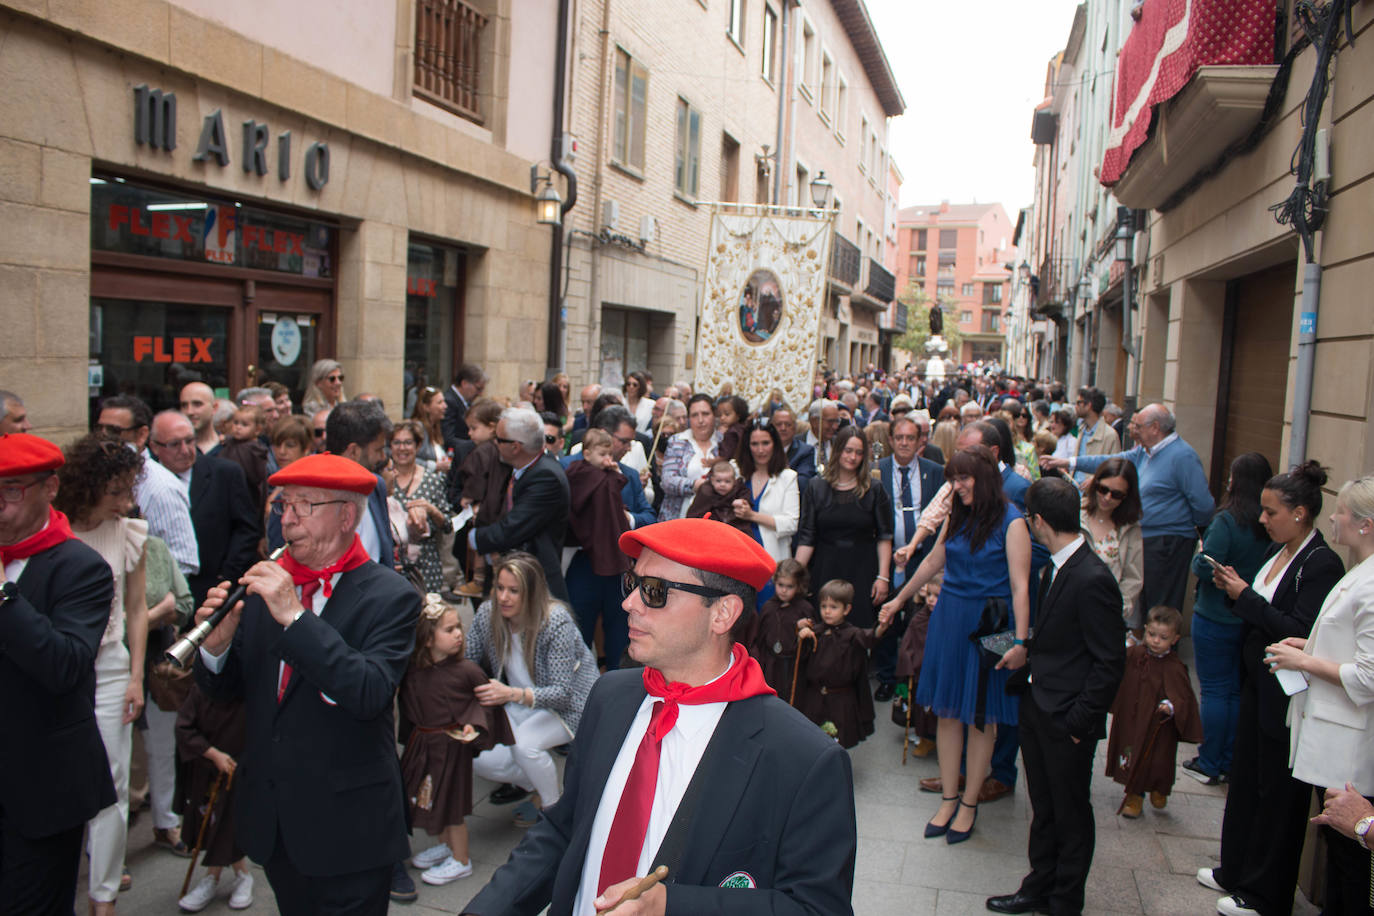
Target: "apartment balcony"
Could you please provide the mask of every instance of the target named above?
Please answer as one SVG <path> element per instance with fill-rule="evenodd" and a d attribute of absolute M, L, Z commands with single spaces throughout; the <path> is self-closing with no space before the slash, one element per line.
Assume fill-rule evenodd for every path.
<path fill-rule="evenodd" d="M 869 258 L 868 263 L 868 282 L 864 291 L 866 295 L 884 304 L 884 306 L 895 298 L 895 276 L 876 260 Z"/>
<path fill-rule="evenodd" d="M 833 240 L 830 270 L 830 278 L 852 291 L 858 287 L 862 268 L 863 259 L 859 248 L 840 234 L 836 233 Z"/>

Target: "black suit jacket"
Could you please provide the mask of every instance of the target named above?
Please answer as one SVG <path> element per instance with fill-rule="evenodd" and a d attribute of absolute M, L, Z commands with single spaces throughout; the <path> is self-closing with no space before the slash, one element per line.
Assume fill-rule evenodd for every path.
<path fill-rule="evenodd" d="M 234 462 L 199 454 L 192 469 L 189 491 L 192 521 L 199 547 L 200 571 L 188 579 L 196 607 L 203 603 L 208 589 L 225 580 L 236 583 L 239 577 L 258 559 L 257 546 L 262 534 L 261 513 L 241 467 Z"/>
<path fill-rule="evenodd" d="M 0 808 L 4 811 L 5 828 L 32 839 L 46 837 L 81 825 L 115 800 L 109 765 L 93 712 L 95 685 L 94 662 L 111 610 L 115 590 L 110 568 L 98 553 L 77 539 L 71 539 L 30 557 L 17 582 L 19 595 L 0 606 L 0 763 Z"/>
<path fill-rule="evenodd" d="M 269 862 L 280 834 L 291 862 L 306 876 L 331 876 L 388 866 L 408 856 L 406 808 L 395 744 L 393 699 L 411 656 L 420 602 L 417 592 L 394 571 L 369 562 L 341 575 L 320 616 L 307 612 L 285 629 L 274 621 L 260 597 L 249 597 L 220 674 L 213 674 L 198 657 L 195 674 L 202 688 L 214 697 L 244 699 L 247 721 L 247 743 L 234 781 L 238 844 L 257 862 Z M 281 660 L 294 670 L 281 704 L 276 697 Z"/>
<path fill-rule="evenodd" d="M 947 462 L 946 456 L 940 448 L 928 442 L 924 448 L 920 450 L 919 456 L 938 465 L 942 468 Z"/>
<path fill-rule="evenodd" d="M 696 916 L 700 914 L 850 914 L 857 834 L 848 754 L 799 713 L 774 696 L 759 696 L 727 705 L 695 776 L 706 786 L 690 816 L 682 857 L 667 880 L 667 915 Z M 568 915 L 576 898 L 593 822 L 610 772 L 645 693 L 639 671 L 623 670 L 601 676 L 589 697 L 566 770 L 564 792 L 463 912 L 488 916 L 534 916 L 548 903 L 550 916 Z M 745 872 L 757 883 L 755 889 L 720 888 L 721 881 L 738 872 Z"/>
<path fill-rule="evenodd" d="M 445 448 L 457 448 L 460 441 L 469 439 L 465 418 L 468 406 L 450 385 L 443 393 L 446 404 L 446 412 L 441 421 L 441 432 L 443 436 Z"/>
<path fill-rule="evenodd" d="M 1029 680 L 1029 693 L 1021 700 L 1034 702 L 1064 733 L 1059 737 L 1093 741 L 1105 736 L 1105 719 L 1123 676 L 1125 661 L 1125 630 L 1119 586 L 1109 569 L 1085 542 L 1067 560 L 1046 593 L 1041 584 L 1035 631 L 1029 647 L 1027 664 L 1013 674 L 1008 683 L 1009 692 L 1024 691 Z"/>
<path fill-rule="evenodd" d="M 804 493 L 808 481 L 817 474 L 815 463 L 815 448 L 799 438 L 794 438 L 787 451 L 788 466 L 797 473 L 800 488 Z"/>
<path fill-rule="evenodd" d="M 1286 722 L 1289 699 L 1263 661 L 1266 646 L 1290 636 L 1308 637 L 1327 595 L 1346 572 L 1340 558 L 1327 544 L 1318 530 L 1309 542 L 1296 555 L 1277 584 L 1272 602 L 1267 602 L 1250 587 L 1246 588 L 1234 603 L 1227 599 L 1227 605 L 1246 623 L 1241 658 L 1245 673 L 1241 689 L 1256 692 L 1259 728 L 1270 737 L 1287 741 L 1288 727 Z M 1271 556 L 1281 548 L 1275 543 L 1266 556 Z"/>
<path fill-rule="evenodd" d="M 524 550 L 535 556 L 544 570 L 551 595 L 565 601 L 569 599 L 561 568 L 561 557 L 570 506 L 570 491 L 565 472 L 559 462 L 546 454 L 542 454 L 515 481 L 512 492 L 512 508 L 493 524 L 477 528 L 475 536 L 475 546 L 481 553 L 502 553 L 512 550 Z"/>
<path fill-rule="evenodd" d="M 917 519 L 944 483 L 944 472 L 942 466 L 917 455 L 916 462 L 919 478 L 920 499 L 916 511 Z M 893 479 L 895 472 L 895 458 L 890 455 L 879 461 L 880 480 L 884 490 L 890 497 L 893 492 Z M 904 569 L 904 576 L 909 579 L 915 572 L 937 539 L 931 536 L 919 551 L 914 551 Z M 893 518 L 893 532 L 897 530 L 902 510 L 898 500 L 892 500 Z"/>

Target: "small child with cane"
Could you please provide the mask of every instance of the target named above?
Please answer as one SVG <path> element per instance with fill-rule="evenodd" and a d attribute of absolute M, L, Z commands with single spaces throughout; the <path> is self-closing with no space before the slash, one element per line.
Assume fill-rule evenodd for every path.
<path fill-rule="evenodd" d="M 794 559 L 786 558 L 778 562 L 773 578 L 775 594 L 765 602 L 758 616 L 756 631 L 748 646 L 750 653 L 759 663 L 766 681 L 777 693 L 779 697 L 789 698 L 798 646 L 796 622 L 815 613 L 806 597 L 809 587 L 807 568 Z"/>
<path fill-rule="evenodd" d="M 1125 787 L 1125 797 L 1118 813 L 1126 818 L 1138 818 L 1142 814 L 1144 794 L 1148 792 L 1153 808 L 1165 809 L 1175 776 L 1175 759 L 1179 740 L 1195 744 L 1203 739 L 1198 703 L 1191 686 L 1188 670 L 1175 651 L 1182 629 L 1182 614 L 1172 607 L 1159 606 L 1148 611 L 1143 642 L 1128 649 L 1124 675 L 1111 709 L 1112 722 L 1107 751 L 1107 774 Z"/>
<path fill-rule="evenodd" d="M 228 907 L 237 910 L 252 906 L 253 880 L 245 854 L 234 842 L 233 777 L 246 741 L 246 718 L 242 699 L 213 700 L 193 684 L 178 713 L 175 729 L 178 760 L 181 768 L 177 781 L 178 791 L 175 808 L 184 815 L 184 837 L 195 842 L 190 866 L 194 869 L 196 854 L 203 850 L 206 874 L 177 901 L 181 911 L 191 913 L 202 911 L 222 890 L 229 890 Z M 233 880 L 222 881 L 224 866 L 232 865 Z"/>

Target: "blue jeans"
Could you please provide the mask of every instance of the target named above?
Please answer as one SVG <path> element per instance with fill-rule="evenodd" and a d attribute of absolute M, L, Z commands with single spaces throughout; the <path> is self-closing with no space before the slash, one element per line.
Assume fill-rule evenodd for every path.
<path fill-rule="evenodd" d="M 1218 623 L 1196 613 L 1191 620 L 1195 659 L 1200 688 L 1200 709 L 1204 737 L 1199 747 L 1199 767 L 1210 776 L 1230 772 L 1237 724 L 1242 672 L 1241 651 L 1245 626 Z"/>
<path fill-rule="evenodd" d="M 595 630 L 598 620 L 602 623 L 606 670 L 617 669 L 628 644 L 628 629 L 627 612 L 620 606 L 623 599 L 621 577 L 617 575 L 604 576 L 594 573 L 585 550 L 579 550 L 574 556 L 567 571 L 566 580 L 575 618 L 586 644 L 594 649 Z"/>

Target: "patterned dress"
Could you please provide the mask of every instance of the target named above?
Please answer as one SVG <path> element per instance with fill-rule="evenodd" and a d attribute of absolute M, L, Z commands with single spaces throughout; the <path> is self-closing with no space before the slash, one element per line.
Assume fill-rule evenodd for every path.
<path fill-rule="evenodd" d="M 442 527 L 431 518 L 428 536 L 420 539 L 412 538 L 411 544 L 419 547 L 418 554 L 414 561 L 421 575 L 427 592 L 439 592 L 443 586 L 442 563 L 439 553 L 439 543 L 448 526 L 447 520 Z M 403 490 L 397 485 L 397 495 L 403 504 L 416 499 L 426 499 L 447 518 L 452 512 L 446 496 L 443 475 L 430 471 L 417 464 L 409 489 Z"/>

